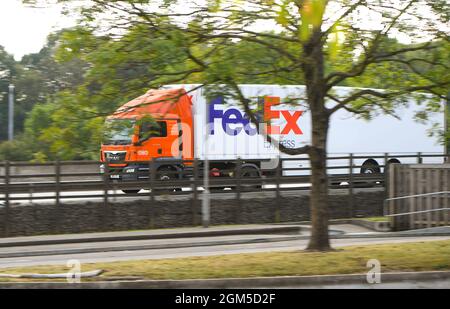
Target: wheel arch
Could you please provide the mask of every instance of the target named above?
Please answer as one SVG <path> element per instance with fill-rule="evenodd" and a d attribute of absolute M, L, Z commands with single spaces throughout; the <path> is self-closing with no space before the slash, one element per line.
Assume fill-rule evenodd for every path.
<path fill-rule="evenodd" d="M 180 178 L 181 176 L 181 171 L 182 171 L 181 167 L 176 165 L 170 164 L 161 164 L 156 168 L 156 172 L 159 172 L 163 170 L 169 170 L 173 172 L 177 172 L 177 178 Z"/>

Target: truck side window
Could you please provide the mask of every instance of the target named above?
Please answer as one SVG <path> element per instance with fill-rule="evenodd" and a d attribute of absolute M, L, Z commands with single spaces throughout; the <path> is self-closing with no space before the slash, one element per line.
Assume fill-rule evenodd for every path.
<path fill-rule="evenodd" d="M 157 122 L 149 122 L 141 124 L 140 132 L 139 135 L 139 139 L 141 140 L 145 140 L 154 137 L 166 137 L 167 135 L 167 123 L 164 121 L 159 121 Z"/>

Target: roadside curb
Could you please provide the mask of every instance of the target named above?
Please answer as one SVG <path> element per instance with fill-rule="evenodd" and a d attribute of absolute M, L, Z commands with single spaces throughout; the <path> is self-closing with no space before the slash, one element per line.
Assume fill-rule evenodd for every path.
<path fill-rule="evenodd" d="M 286 226 L 276 226 L 252 228 L 242 228 L 218 230 L 191 231 L 189 232 L 178 232 L 168 231 L 165 233 L 155 234 L 149 233 L 147 234 L 143 233 L 127 235 L 98 236 L 74 238 L 59 239 L 26 240 L 17 241 L 0 238 L 0 248 L 10 247 L 25 246 L 54 245 L 60 244 L 81 243 L 117 241 L 148 240 L 182 238 L 207 237 L 222 236 L 245 235 L 268 234 L 299 233 L 301 232 L 301 227 L 294 225 L 290 225 Z"/>
<path fill-rule="evenodd" d="M 351 274 L 348 275 L 297 276 L 267 277 L 245 278 L 207 279 L 177 280 L 152 280 L 130 281 L 121 281 L 113 282 L 109 281 L 95 282 L 85 282 L 73 284 L 64 282 L 22 282 L 0 283 L 0 289 L 183 289 L 206 289 L 241 288 L 267 288 L 296 286 L 301 287 L 329 285 L 352 284 L 367 284 L 369 288 L 372 284 L 367 283 L 367 274 Z M 435 280 L 450 279 L 450 271 L 438 271 L 434 272 L 413 272 L 381 273 L 381 283 Z"/>
<path fill-rule="evenodd" d="M 169 243 L 165 244 L 141 245 L 135 246 L 119 246 L 90 248 L 53 250 L 32 251 L 26 252 L 22 251 L 20 252 L 0 253 L 0 258 L 10 258 L 21 257 L 40 256 L 57 255 L 78 254 L 102 252 L 129 251 L 151 250 L 184 248 L 212 246 L 229 245 L 236 245 L 257 243 L 280 242 L 300 239 L 298 236 L 284 236 L 286 237 L 272 238 L 260 238 L 252 239 L 211 241 L 191 243 L 177 243 L 173 244 Z M 305 238 L 303 239 L 308 239 L 309 236 Z"/>

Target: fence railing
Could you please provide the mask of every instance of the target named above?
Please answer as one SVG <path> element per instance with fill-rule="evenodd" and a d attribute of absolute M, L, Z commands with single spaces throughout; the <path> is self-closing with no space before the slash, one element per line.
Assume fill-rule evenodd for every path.
<path fill-rule="evenodd" d="M 113 164 L 102 173 L 99 167 L 104 163 L 95 161 L 58 161 L 43 163 L 15 162 L 0 162 L 0 201 L 6 204 L 12 201 L 49 199 L 50 196 L 38 193 L 54 193 L 53 198 L 57 204 L 63 199 L 80 199 L 100 197 L 116 197 L 124 194 L 113 193 L 109 191 L 144 189 L 154 188 L 150 192 L 155 195 L 166 194 L 177 195 L 200 190 L 203 184 L 203 172 L 191 172 L 191 175 L 178 179 L 179 171 L 169 171 L 169 181 L 157 181 L 155 174 L 150 172 L 158 166 L 152 162 L 140 162 L 144 165 L 148 165 L 149 174 L 136 181 L 116 182 L 108 176 L 115 171 Z M 214 188 L 221 187 L 231 187 L 238 192 L 242 189 L 248 191 L 281 191 L 308 189 L 310 184 L 310 169 L 307 158 L 280 158 L 276 168 L 268 170 L 262 169 L 262 177 L 239 172 L 245 161 L 241 160 L 229 161 L 234 164 L 234 168 L 220 168 L 220 177 L 215 177 L 213 172 L 210 178 L 210 186 Z M 369 156 L 373 159 L 383 159 L 383 163 L 376 166 L 377 171 L 370 170 L 366 175 L 360 172 L 369 166 L 357 161 L 368 157 L 354 155 L 329 157 L 327 168 L 329 172 L 329 182 L 332 187 L 348 188 L 351 195 L 353 188 L 360 186 L 375 185 L 383 186 L 387 179 L 383 172 L 390 159 L 395 158 L 408 159 L 420 162 L 427 158 L 438 158 L 443 159 L 446 155 L 426 154 L 418 154 L 412 155 L 394 155 L 388 154 L 377 156 Z M 186 165 L 192 166 L 192 171 L 202 170 L 201 161 L 195 160 L 181 162 Z M 149 193 L 136 193 L 129 196 L 144 195 Z M 169 191 L 170 188 L 182 188 L 182 190 Z M 72 195 L 63 194 L 71 192 L 80 192 Z M 103 191 L 89 193 L 91 191 Z"/>
<path fill-rule="evenodd" d="M 107 207 L 110 202 L 120 197 L 138 197 L 147 199 L 153 203 L 158 196 L 176 196 L 183 195 L 189 197 L 193 204 L 197 203 L 203 190 L 203 182 L 202 161 L 194 160 L 173 162 L 191 167 L 183 171 L 183 177 L 179 178 L 180 172 L 176 170 L 165 171 L 167 177 L 163 180 L 159 179 L 158 169 L 161 165 L 160 161 L 141 162 L 141 166 L 146 166 L 140 174 L 140 180 L 117 182 L 109 177 L 116 172 L 116 165 L 106 166 L 103 172 L 99 169 L 102 162 L 92 161 L 61 161 L 41 163 L 19 162 L 0 162 L 0 208 L 4 208 L 4 225 L 7 229 L 9 208 L 14 204 L 53 203 L 57 207 L 66 200 L 100 200 Z M 261 168 L 262 175 L 249 170 L 245 160 L 228 161 L 231 165 L 210 172 L 209 186 L 213 194 L 234 194 L 238 202 L 246 192 L 275 192 L 277 204 L 280 200 L 282 192 L 296 190 L 310 190 L 310 167 L 307 157 L 300 158 L 281 158 L 275 168 Z M 393 158 L 402 162 L 421 163 L 430 163 L 442 162 L 449 157 L 442 154 L 385 154 L 377 155 L 350 155 L 331 156 L 327 158 L 327 166 L 330 188 L 334 188 L 347 190 L 349 207 L 353 209 L 355 189 L 359 187 L 384 187 L 388 180 L 388 173 L 383 172 Z M 367 164 L 368 157 L 377 161 L 376 166 Z M 211 167 L 218 162 L 210 161 Z M 127 191 L 126 195 L 119 191 Z M 170 165 L 170 160 L 164 163 Z M 385 194 L 388 199 L 387 189 Z"/>

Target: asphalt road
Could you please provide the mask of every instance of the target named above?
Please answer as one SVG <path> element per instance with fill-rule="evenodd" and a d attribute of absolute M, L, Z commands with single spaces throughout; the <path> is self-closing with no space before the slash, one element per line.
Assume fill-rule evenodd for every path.
<path fill-rule="evenodd" d="M 108 262 L 130 260 L 155 259 L 176 258 L 199 256 L 209 256 L 229 254 L 298 250 L 305 249 L 309 240 L 297 240 L 257 243 L 231 244 L 227 245 L 195 246 L 198 239 L 184 238 L 166 240 L 167 243 L 172 243 L 178 241 L 192 244 L 192 246 L 181 248 L 138 250 L 111 251 L 76 254 L 49 255 L 22 257 L 4 258 L 0 258 L 0 268 L 40 265 L 55 265 L 66 264 L 69 259 L 76 259 L 83 263 Z M 369 238 L 335 239 L 331 240 L 333 247 L 338 247 L 354 245 L 363 245 L 387 243 L 400 243 L 426 241 L 445 240 L 450 239 L 450 236 L 438 236 L 436 237 L 423 237 Z M 117 242 L 108 245 L 125 246 L 130 242 Z M 236 236 L 233 239 L 248 239 L 248 235 Z M 105 245 L 104 243 L 92 243 L 88 246 L 100 246 Z M 268 235 L 251 235 L 255 238 L 259 238 L 268 237 Z M 218 240 L 218 237 L 210 237 L 210 241 Z M 71 244 L 70 247 L 77 247 L 82 244 Z M 150 241 L 139 241 L 139 244 L 143 244 Z M 57 246 L 52 245 L 51 249 L 55 250 Z M 203 237 L 203 241 L 208 241 L 207 237 Z M 48 246 L 39 246 L 44 248 Z"/>
<path fill-rule="evenodd" d="M 264 287 L 262 288 L 272 288 L 295 289 L 299 288 L 304 289 L 450 289 L 450 280 L 446 279 L 442 279 L 440 280 L 434 280 L 412 281 L 380 283 L 372 284 L 367 283 L 355 284 L 342 284 L 308 285 L 290 286 L 278 287 L 274 286 Z"/>

